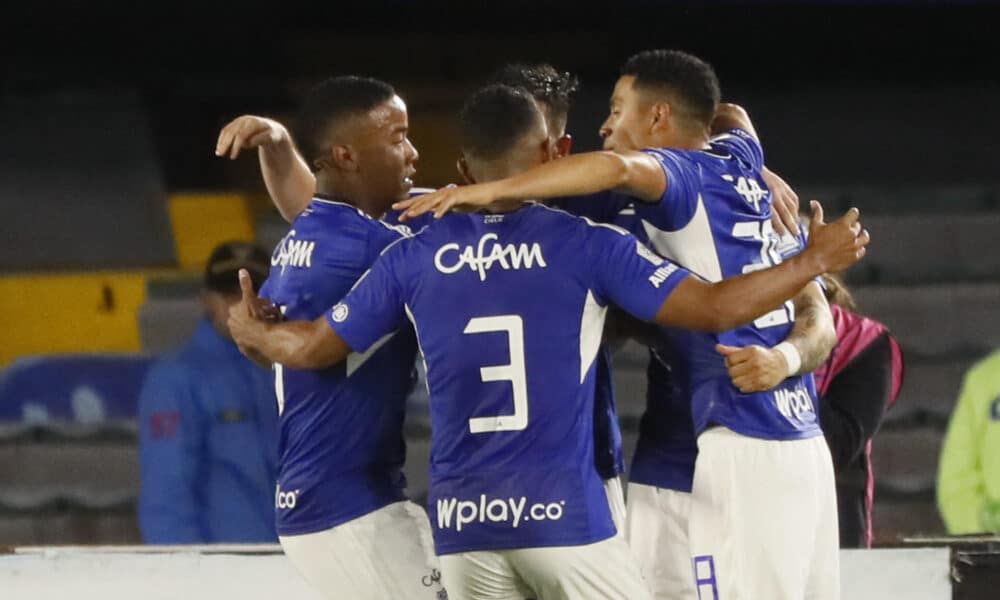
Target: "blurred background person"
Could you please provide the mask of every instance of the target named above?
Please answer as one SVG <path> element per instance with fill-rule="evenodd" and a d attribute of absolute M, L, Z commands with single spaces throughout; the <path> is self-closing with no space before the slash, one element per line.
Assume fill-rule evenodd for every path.
<path fill-rule="evenodd" d="M 872 440 L 888 410 L 898 398 L 903 382 L 903 354 L 897 341 L 883 324 L 854 312 L 857 308 L 854 299 L 845 285 L 837 276 L 828 275 L 823 278 L 838 341 L 828 359 L 815 373 L 816 386 L 820 399 L 819 413 L 822 428 L 833 458 L 836 482 L 841 547 L 872 547 L 872 513 L 874 497 L 874 475 L 871 458 Z"/>
<path fill-rule="evenodd" d="M 974 365 L 966 374 L 960 394 L 949 424 L 941 454 L 938 473 L 937 502 L 949 534 L 963 534 L 985 532 L 1000 533 L 1000 350 Z"/>
<path fill-rule="evenodd" d="M 274 522 L 277 405 L 270 373 L 242 356 L 230 336 L 226 322 L 229 306 L 241 300 L 237 273 L 242 267 L 250 271 L 256 290 L 266 280 L 270 262 L 268 253 L 262 247 L 247 242 L 227 242 L 215 248 L 206 265 L 201 299 L 206 312 L 186 346 L 153 366 L 142 389 L 138 412 L 141 480 L 139 504 L 139 522 L 144 542 L 154 544 L 257 543 L 277 541 Z"/>

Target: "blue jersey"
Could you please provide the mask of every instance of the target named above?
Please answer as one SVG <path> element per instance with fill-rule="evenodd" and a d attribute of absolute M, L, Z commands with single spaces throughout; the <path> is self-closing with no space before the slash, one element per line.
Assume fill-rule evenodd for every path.
<path fill-rule="evenodd" d="M 612 536 L 615 531 L 602 481 L 594 465 L 594 363 L 599 350 L 606 306 L 611 301 L 639 318 L 650 319 L 687 272 L 655 255 L 624 230 L 587 221 L 538 204 L 505 214 L 449 214 L 433 226 L 390 247 L 354 290 L 327 315 L 329 323 L 353 349 L 364 349 L 408 320 L 413 321 L 427 366 L 432 425 L 429 505 L 438 554 L 491 549 L 587 544 Z"/>
<path fill-rule="evenodd" d="M 618 419 L 612 364 L 612 349 L 602 344 L 595 366 L 595 377 L 594 426 L 595 465 L 602 479 L 612 479 L 624 471 L 624 455 L 621 431 Z M 600 223 L 616 223 L 619 218 L 619 212 L 630 200 L 620 195 L 604 194 L 584 203 L 574 199 L 556 199 L 549 204 L 577 216 L 585 217 Z M 426 213 L 403 223 L 399 222 L 400 211 L 389 211 L 382 220 L 394 225 L 402 224 L 416 232 L 434 222 L 433 213 Z M 410 197 L 432 192 L 430 188 L 414 188 L 410 193 Z"/>
<path fill-rule="evenodd" d="M 622 437 L 618 416 L 616 396 L 613 373 L 613 352 L 610 346 L 602 344 L 595 365 L 595 424 L 594 428 L 595 466 L 603 479 L 612 479 L 624 471 L 624 455 Z M 610 193 L 603 193 L 583 201 L 576 198 L 554 199 L 548 204 L 577 216 L 586 218 L 599 223 L 608 223 L 619 224 L 619 213 L 630 201 L 627 197 Z"/>
<path fill-rule="evenodd" d="M 304 371 L 275 366 L 275 380 L 280 412 L 279 456 L 280 464 L 276 499 L 277 528 L 279 535 L 296 535 L 328 529 L 404 498 L 405 480 L 401 470 L 405 455 L 403 428 L 405 400 L 411 386 L 417 344 L 411 328 L 402 323 L 398 330 L 386 331 L 386 337 L 364 354 L 353 354 L 342 364 L 320 371 Z M 384 248 L 401 237 L 403 232 L 369 217 L 351 205 L 317 198 L 294 221 L 290 230 L 274 251 L 270 276 L 260 293 L 280 306 L 287 319 L 313 320 L 341 299 L 370 267 Z"/>
<path fill-rule="evenodd" d="M 771 224 L 770 193 L 760 176 L 764 156 L 758 141 L 746 132 L 735 129 L 713 139 L 708 149 L 696 151 L 669 149 L 646 149 L 662 165 L 667 177 L 667 190 L 659 203 L 635 202 L 635 210 L 652 248 L 712 282 L 771 266 L 781 261 L 778 238 Z M 747 325 L 718 335 L 667 329 L 668 343 L 659 350 L 673 367 L 674 390 L 684 390 L 688 393 L 672 396 L 676 399 L 689 398 L 694 429 L 697 433 L 716 423 L 744 435 L 767 439 L 784 440 L 811 437 L 821 434 L 815 409 L 816 397 L 812 375 L 790 377 L 771 391 L 743 395 L 732 384 L 722 357 L 714 350 L 717 343 L 738 346 L 757 344 L 770 348 L 788 337 L 795 317 L 791 301 Z"/>

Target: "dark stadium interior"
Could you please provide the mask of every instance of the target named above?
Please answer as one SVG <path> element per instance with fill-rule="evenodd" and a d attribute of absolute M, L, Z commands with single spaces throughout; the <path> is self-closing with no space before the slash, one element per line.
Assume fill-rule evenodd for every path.
<path fill-rule="evenodd" d="M 1000 179 L 996 158 L 1000 145 L 1000 36 L 996 36 L 996 7 L 976 3 L 752 2 L 669 3 L 634 0 L 607 5 L 517 1 L 489 4 L 397 1 L 346 7 L 340 2 L 205 6 L 195 3 L 82 4 L 36 2 L 5 8 L 0 95 L 0 205 L 5 213 L 0 238 L 0 328 L 10 333 L 0 367 L 20 366 L 0 381 L 0 460 L 0 545 L 139 542 L 134 516 L 139 474 L 130 415 L 72 427 L 55 416 L 41 424 L 26 418 L 13 392 L 31 378 L 25 357 L 52 353 L 163 353 L 185 338 L 199 312 L 196 295 L 199 258 L 181 249 L 183 239 L 248 234 L 269 245 L 281 237 L 285 225 L 270 206 L 254 158 L 220 159 L 212 154 L 219 128 L 236 115 L 255 112 L 285 120 L 308 85 L 330 75 L 361 72 L 392 81 L 410 105 L 413 141 L 421 152 L 416 185 L 439 186 L 455 180 L 456 134 L 454 116 L 463 97 L 504 61 L 545 61 L 579 74 L 582 84 L 567 125 L 578 152 L 600 147 L 597 133 L 619 65 L 637 50 L 662 46 L 687 50 L 713 63 L 723 84 L 723 97 L 748 107 L 761 135 L 769 165 L 793 185 L 803 199 L 818 197 L 832 214 L 858 205 L 874 238 L 867 259 L 848 274 L 862 310 L 890 326 L 910 360 L 902 396 L 875 440 L 877 543 L 892 544 L 909 535 L 944 532 L 933 498 L 940 444 L 966 369 L 1000 343 Z M 629 345 L 616 360 L 619 400 L 627 444 L 634 444 L 643 398 L 646 352 Z M 205 198 L 226 219 L 235 214 L 246 225 L 185 231 L 172 203 L 185 194 L 194 204 Z M 426 491 L 427 407 L 416 407 L 411 416 L 409 461 L 416 494 Z M 65 314 L 60 314 L 61 280 L 76 273 L 84 278 Z M 87 322 L 122 335 L 91 335 Z"/>

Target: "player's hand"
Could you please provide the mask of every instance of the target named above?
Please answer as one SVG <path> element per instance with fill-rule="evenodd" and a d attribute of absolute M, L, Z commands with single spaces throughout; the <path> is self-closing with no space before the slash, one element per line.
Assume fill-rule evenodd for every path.
<path fill-rule="evenodd" d="M 798 215 L 799 211 L 799 198 L 786 181 L 772 171 L 765 167 L 760 173 L 771 192 L 772 223 L 779 236 L 784 236 L 790 233 L 797 236 L 800 232 Z"/>
<path fill-rule="evenodd" d="M 825 224 L 823 209 L 818 201 L 813 200 L 810 204 L 813 211 L 809 234 L 809 243 L 803 254 L 817 261 L 820 273 L 836 272 L 844 270 L 859 261 L 866 254 L 866 247 L 870 240 L 869 234 L 862 226 L 859 220 L 860 213 L 857 208 L 852 208 L 834 223 Z"/>
<path fill-rule="evenodd" d="M 460 186 L 450 186 L 393 204 L 394 209 L 403 211 L 399 219 L 403 221 L 433 211 L 435 218 L 440 218 L 450 210 L 461 207 L 476 209 L 486 207 L 499 199 L 498 188 L 494 183 L 485 183 Z"/>
<path fill-rule="evenodd" d="M 787 361 L 781 353 L 771 348 L 767 348 L 757 345 L 738 347 L 717 344 L 715 348 L 718 353 L 725 357 L 725 363 L 733 385 L 743 393 L 748 393 L 764 391 L 774 388 L 789 376 Z"/>
<path fill-rule="evenodd" d="M 240 269 L 239 274 L 239 281 L 241 289 L 241 298 L 240 302 L 230 307 L 228 323 L 230 334 L 242 353 L 254 359 L 260 355 L 256 351 L 260 337 L 266 332 L 267 321 L 259 318 L 260 299 L 253 289 L 251 278 L 245 269 Z"/>
<path fill-rule="evenodd" d="M 228 155 L 231 160 L 237 158 L 243 149 L 256 148 L 263 145 L 276 144 L 287 138 L 289 134 L 285 127 L 276 121 L 263 117 L 251 115 L 243 115 L 235 119 L 222 128 L 219 135 L 215 152 L 216 156 L 224 156 Z"/>

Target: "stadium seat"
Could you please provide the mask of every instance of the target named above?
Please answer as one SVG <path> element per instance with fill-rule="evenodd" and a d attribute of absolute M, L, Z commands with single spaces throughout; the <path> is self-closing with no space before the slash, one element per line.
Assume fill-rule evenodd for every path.
<path fill-rule="evenodd" d="M 165 203 L 166 195 L 150 125 L 139 95 L 118 90 L 114 93 L 82 92 L 4 98 L 4 108 L 0 113 L 0 128 L 4 133 L 4 147 L 17 151 L 4 152 L 0 167 L 0 207 L 5 215 L 4 235 L 0 237 L 0 270 L 23 271 L 34 269 L 118 269 L 173 265 L 175 258 Z"/>
<path fill-rule="evenodd" d="M 920 360 L 906 361 L 904 382 L 900 397 L 886 417 L 887 422 L 911 419 L 916 413 L 921 413 L 938 422 L 945 421 L 949 418 L 958 397 L 965 372 L 976 362 L 976 356 L 966 358 L 952 358 L 941 360 Z"/>
<path fill-rule="evenodd" d="M 945 433 L 936 427 L 926 427 L 895 429 L 886 427 L 882 429 L 874 438 L 873 443 L 872 457 L 876 480 L 881 485 L 895 490 L 903 494 L 923 492 L 934 489 L 936 478 L 938 460 Z"/>
<path fill-rule="evenodd" d="M 987 280 L 1000 280 L 1000 213 L 965 214 L 937 215 L 906 214 L 902 215 L 865 215 L 862 220 L 872 236 L 870 251 L 864 260 L 847 272 L 848 280 L 854 283 L 902 284 Z"/>
<path fill-rule="evenodd" d="M 873 528 L 875 546 L 898 544 L 903 537 L 909 537 L 921 534 L 942 534 L 945 529 L 933 500 L 923 499 L 905 499 L 889 498 L 876 494 L 873 510 Z"/>
<path fill-rule="evenodd" d="M 246 199 L 240 194 L 205 194 L 189 193 L 172 195 L 169 199 L 169 211 L 176 248 L 178 264 L 182 269 L 197 270 L 202 269 L 213 249 L 220 243 L 237 240 L 252 240 L 254 233 L 253 218 Z"/>
<path fill-rule="evenodd" d="M 1000 283 L 962 284 L 945 285 L 899 286 L 863 286 L 854 290 L 861 312 L 868 314 L 889 326 L 911 359 L 933 356 L 978 355 L 1000 346 L 1000 321 L 997 317 L 997 308 L 1000 297 Z"/>
<path fill-rule="evenodd" d="M 141 347 L 135 313 L 145 299 L 145 274 L 138 272 L 94 272 L 57 274 L 11 275 L 0 277 L 0 312 L 3 316 L 4 343 L 0 348 L 0 366 L 20 356 L 68 352 L 135 352 Z"/>
<path fill-rule="evenodd" d="M 197 297 L 180 297 L 175 298 L 151 299 L 139 309 L 138 320 L 143 352 L 159 355 L 177 349 L 189 340 L 205 310 Z"/>
<path fill-rule="evenodd" d="M 20 359 L 11 365 L 0 379 L 0 420 L 39 423 L 63 421 L 91 424 L 124 419 L 134 419 L 138 395 L 151 361 L 150 357 L 139 355 L 109 355 L 99 354 L 44 356 Z"/>

